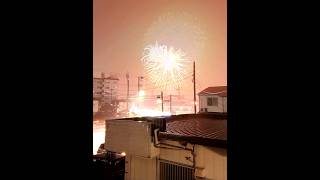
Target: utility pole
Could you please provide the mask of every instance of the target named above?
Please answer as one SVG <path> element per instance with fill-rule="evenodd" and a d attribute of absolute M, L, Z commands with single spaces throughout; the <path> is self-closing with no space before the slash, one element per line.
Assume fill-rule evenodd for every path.
<path fill-rule="evenodd" d="M 163 91 L 161 91 L 161 98 L 162 108 L 162 112 L 164 112 L 163 99 Z"/>
<path fill-rule="evenodd" d="M 101 84 L 102 84 L 101 88 L 102 86 L 101 91 L 102 94 L 101 99 L 101 105 L 102 107 L 105 106 L 107 99 L 105 89 L 105 82 L 104 84 L 105 79 L 105 75 L 102 71 L 101 76 Z"/>
<path fill-rule="evenodd" d="M 139 99 L 140 89 L 140 76 L 138 76 L 138 92 L 137 95 Z M 137 106 L 139 109 L 140 107 L 140 101 L 138 101 Z"/>
<path fill-rule="evenodd" d="M 110 104 L 112 104 L 112 88 L 110 88 Z"/>
<path fill-rule="evenodd" d="M 127 71 L 126 75 L 127 83 L 127 103 L 126 104 L 127 112 L 129 112 L 129 74 Z"/>
<path fill-rule="evenodd" d="M 193 76 L 194 90 L 194 114 L 196 114 L 196 89 L 195 74 L 195 60 L 193 63 Z"/>
<path fill-rule="evenodd" d="M 141 101 L 140 103 L 141 99 L 139 98 L 143 98 L 143 93 L 141 87 L 141 83 L 142 85 L 141 81 L 143 78 L 143 76 L 138 76 L 138 99 L 139 97 L 138 107 L 140 107 Z"/>
<path fill-rule="evenodd" d="M 138 94 L 140 91 L 140 76 L 138 76 Z"/>
<path fill-rule="evenodd" d="M 141 81 L 142 79 L 143 81 L 143 76 L 138 76 L 138 93 L 139 93 L 141 89 L 141 84 L 142 86 Z"/>
<path fill-rule="evenodd" d="M 172 115 L 172 95 L 170 93 L 170 112 Z"/>

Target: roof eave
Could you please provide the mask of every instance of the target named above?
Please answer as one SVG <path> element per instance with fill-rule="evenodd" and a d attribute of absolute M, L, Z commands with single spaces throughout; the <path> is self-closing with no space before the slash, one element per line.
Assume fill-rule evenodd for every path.
<path fill-rule="evenodd" d="M 186 141 L 190 143 L 195 144 L 207 146 L 220 148 L 227 149 L 227 140 L 221 139 L 213 139 L 200 137 L 190 136 L 185 136 L 173 134 L 169 134 L 164 132 L 159 132 L 159 139 L 171 140 L 178 141 Z"/>

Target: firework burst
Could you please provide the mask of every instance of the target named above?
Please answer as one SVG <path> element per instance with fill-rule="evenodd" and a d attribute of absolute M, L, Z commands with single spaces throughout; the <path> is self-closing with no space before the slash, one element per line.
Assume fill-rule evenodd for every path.
<path fill-rule="evenodd" d="M 159 45 L 156 41 L 155 45 L 150 45 L 145 48 L 142 59 L 145 69 L 152 83 L 157 87 L 163 89 L 171 89 L 180 87 L 183 80 L 184 80 L 188 73 L 186 64 L 187 66 L 191 62 L 188 58 L 186 54 L 180 49 L 176 49 L 172 47 L 168 47 L 165 45 Z"/>
<path fill-rule="evenodd" d="M 169 44 L 175 47 L 178 47 L 182 49 L 186 52 L 188 52 L 188 57 L 193 59 L 197 59 L 202 55 L 204 48 L 206 44 L 206 33 L 205 29 L 207 29 L 205 25 L 201 23 L 198 19 L 191 14 L 186 12 L 181 12 L 167 11 L 161 15 L 151 23 L 144 35 L 144 44 L 146 45 L 157 41 L 167 45 Z"/>

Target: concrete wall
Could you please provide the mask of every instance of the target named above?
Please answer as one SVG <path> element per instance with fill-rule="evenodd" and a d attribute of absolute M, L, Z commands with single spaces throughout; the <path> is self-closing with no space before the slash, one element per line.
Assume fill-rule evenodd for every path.
<path fill-rule="evenodd" d="M 199 110 L 201 110 L 201 108 L 207 108 L 207 111 L 210 112 L 227 112 L 227 97 L 222 97 L 214 95 L 207 95 L 203 96 L 205 95 L 199 97 Z M 218 98 L 218 105 L 216 106 L 208 106 L 207 103 L 207 98 L 210 98 L 208 97 L 217 98 Z"/>
<path fill-rule="evenodd" d="M 106 150 L 120 153 L 123 152 L 137 156 L 145 157 L 147 158 L 157 156 L 159 153 L 159 149 L 154 147 L 152 141 L 150 124 L 146 121 L 119 120 L 117 121 L 106 121 L 105 146 Z"/>
<path fill-rule="evenodd" d="M 117 152 L 121 153 L 122 152 L 139 156 L 149 157 L 151 154 L 150 150 L 151 146 L 151 138 L 149 126 L 148 122 L 144 121 L 138 122 L 139 121 L 124 120 L 119 121 L 106 121 L 106 129 L 105 140 L 106 138 L 105 149 L 110 151 Z"/>

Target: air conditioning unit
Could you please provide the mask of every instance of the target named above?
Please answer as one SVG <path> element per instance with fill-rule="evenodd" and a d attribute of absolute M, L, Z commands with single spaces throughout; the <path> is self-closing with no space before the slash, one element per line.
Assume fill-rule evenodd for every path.
<path fill-rule="evenodd" d="M 106 123 L 105 149 L 109 151 L 121 153 L 124 152 L 127 154 L 148 158 L 152 158 L 159 155 L 159 148 L 154 147 L 152 134 L 153 134 L 152 129 L 154 125 L 149 121 L 131 120 L 123 119 L 118 120 L 107 120 Z"/>

